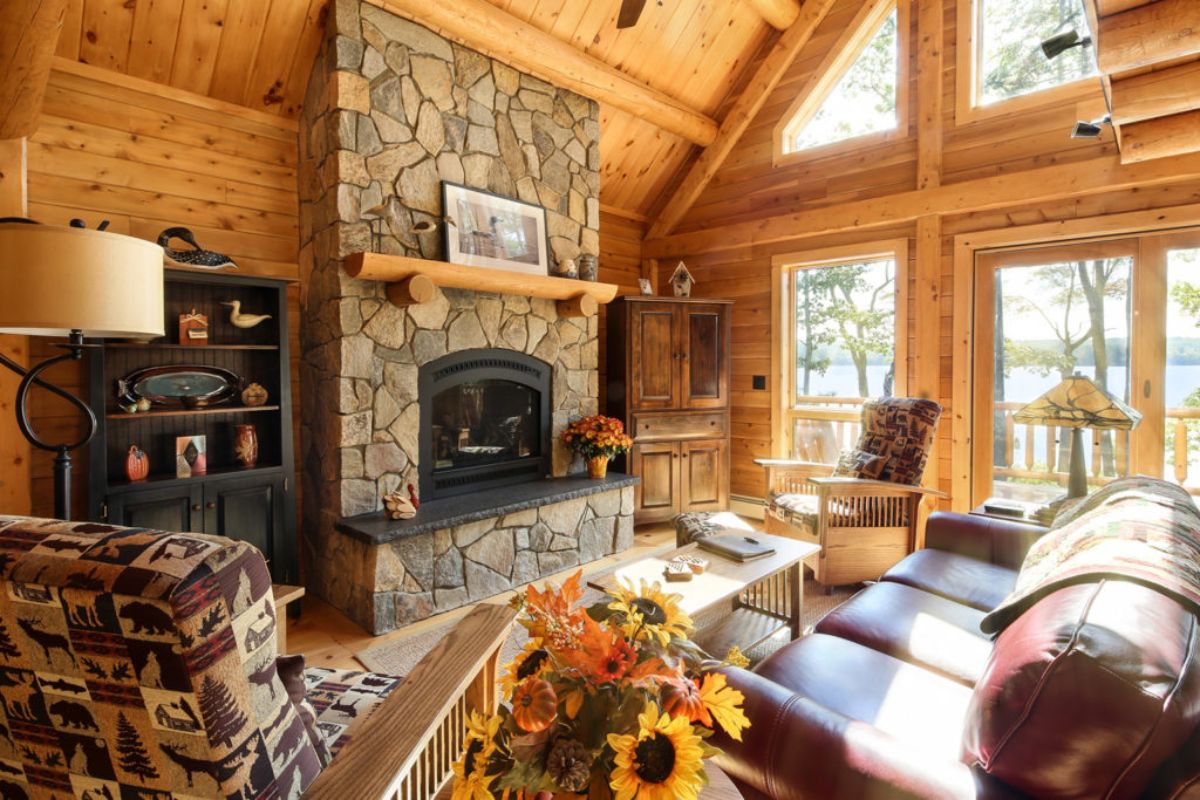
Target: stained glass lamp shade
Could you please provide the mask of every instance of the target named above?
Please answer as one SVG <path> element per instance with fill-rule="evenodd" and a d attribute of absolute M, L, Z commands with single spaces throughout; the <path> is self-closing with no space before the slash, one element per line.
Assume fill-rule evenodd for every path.
<path fill-rule="evenodd" d="M 1082 497 L 1087 494 L 1086 471 L 1083 455 L 1082 428 L 1092 428 L 1106 430 L 1132 430 L 1141 420 L 1142 414 L 1107 392 L 1087 377 L 1077 374 L 1066 379 L 1019 410 L 1012 419 L 1017 423 L 1067 428 L 1072 429 L 1068 498 Z"/>

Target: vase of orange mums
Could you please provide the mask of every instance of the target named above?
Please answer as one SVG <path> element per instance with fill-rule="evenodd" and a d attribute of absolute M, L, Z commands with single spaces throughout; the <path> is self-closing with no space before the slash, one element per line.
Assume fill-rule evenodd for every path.
<path fill-rule="evenodd" d="M 622 422 L 616 418 L 600 415 L 593 415 L 581 418 L 569 424 L 562 436 L 563 443 L 571 450 L 583 456 L 587 464 L 589 477 L 593 479 L 601 479 L 606 476 L 608 463 L 610 459 L 629 450 L 633 442 L 625 432 Z"/>
<path fill-rule="evenodd" d="M 750 723 L 742 709 L 744 698 L 715 668 L 727 663 L 746 664 L 736 649 L 723 662 L 703 661 L 704 653 L 688 639 L 693 623 L 679 605 L 680 596 L 665 593 L 659 584 L 619 585 L 600 603 L 584 608 L 579 572 L 557 589 L 529 587 L 515 602 L 520 610 L 519 620 L 531 637 L 520 654 L 505 668 L 501 681 L 502 702 L 496 715 L 470 714 L 461 758 L 454 766 L 453 800 L 587 796 L 599 800 L 687 798 L 694 800 L 707 779 L 703 762 L 719 752 L 705 741 L 718 727 L 737 741 Z"/>

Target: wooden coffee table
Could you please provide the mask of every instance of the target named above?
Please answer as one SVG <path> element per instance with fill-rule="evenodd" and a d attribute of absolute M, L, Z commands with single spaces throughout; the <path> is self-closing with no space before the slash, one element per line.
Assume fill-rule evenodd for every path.
<path fill-rule="evenodd" d="M 738 562 L 701 549 L 693 543 L 658 556 L 637 561 L 588 582 L 595 589 L 606 591 L 620 581 L 632 582 L 635 587 L 643 580 L 660 583 L 665 591 L 681 595 L 680 605 L 697 623 L 696 642 L 715 658 L 722 658 L 733 645 L 745 650 L 754 647 L 786 628 L 793 640 L 800 636 L 803 593 L 803 561 L 821 550 L 816 544 L 763 533 L 738 531 L 735 535 L 746 535 L 775 549 L 774 555 L 747 562 Z M 666 562 L 681 554 L 695 554 L 709 561 L 708 571 L 685 582 L 666 582 L 663 573 Z"/>

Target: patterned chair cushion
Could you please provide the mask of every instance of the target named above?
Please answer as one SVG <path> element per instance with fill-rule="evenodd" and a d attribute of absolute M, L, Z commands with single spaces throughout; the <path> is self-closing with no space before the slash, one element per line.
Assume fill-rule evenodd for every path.
<path fill-rule="evenodd" d="M 272 584 L 262 554 L 249 545 L 214 536 L 160 532 L 92 523 L 0 517 L 0 798 L 96 797 L 297 798 L 321 771 L 320 761 L 278 676 Z"/>
<path fill-rule="evenodd" d="M 819 511 L 819 499 L 817 495 L 793 493 L 772 493 L 768 500 L 766 512 L 776 519 L 791 525 L 806 529 L 811 536 L 817 530 Z"/>
<path fill-rule="evenodd" d="M 309 668 L 304 671 L 308 699 L 317 711 L 317 728 L 323 736 L 327 747 L 334 757 L 353 737 L 355 732 L 375 710 L 386 696 L 403 682 L 403 678 L 361 671 Z"/>
<path fill-rule="evenodd" d="M 837 477 L 847 477 L 873 479 L 879 479 L 889 460 L 883 456 L 870 453 L 857 449 L 842 452 L 832 474 Z"/>
<path fill-rule="evenodd" d="M 932 446 L 942 407 L 934 401 L 917 398 L 885 398 L 866 402 L 862 411 L 862 430 L 857 450 L 883 457 L 886 461 L 878 476 L 879 480 L 915 486 L 920 482 Z"/>

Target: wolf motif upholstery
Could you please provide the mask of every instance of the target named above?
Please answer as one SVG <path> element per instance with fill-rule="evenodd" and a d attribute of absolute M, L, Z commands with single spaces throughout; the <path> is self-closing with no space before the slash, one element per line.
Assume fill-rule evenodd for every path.
<path fill-rule="evenodd" d="M 322 763 L 276 672 L 275 615 L 270 578 L 262 554 L 249 545 L 219 537 L 124 528 L 100 524 L 0 517 L 0 796 L 8 800 L 27 798 L 105 798 L 148 797 L 297 798 L 318 775 Z"/>

